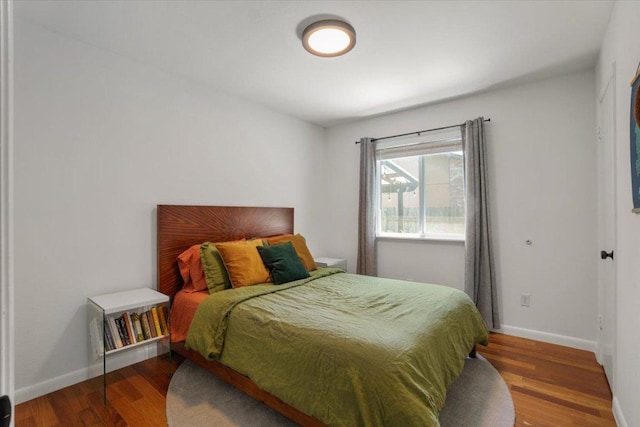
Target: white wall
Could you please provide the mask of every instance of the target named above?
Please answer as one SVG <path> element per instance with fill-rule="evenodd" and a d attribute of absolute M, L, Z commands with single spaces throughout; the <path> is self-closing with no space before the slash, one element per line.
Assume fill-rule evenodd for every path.
<path fill-rule="evenodd" d="M 139 63 L 16 20 L 15 35 L 15 307 L 16 399 L 22 401 L 83 379 L 87 374 L 86 298 L 92 295 L 156 284 L 156 204 L 183 204 L 285 206 L 295 207 L 296 230 L 306 235 L 313 252 L 321 252 L 319 222 L 322 193 L 325 129 L 210 90 Z"/>
<path fill-rule="evenodd" d="M 357 249 L 357 217 L 359 148 L 353 142 L 364 136 L 378 137 L 455 124 L 482 115 L 491 119 L 487 126 L 491 195 L 491 217 L 493 225 L 500 308 L 505 332 L 593 350 L 596 333 L 597 286 L 596 281 L 597 244 L 596 237 L 596 192 L 595 85 L 594 72 L 590 70 L 370 119 L 328 129 L 328 189 L 328 208 L 334 217 L 331 228 L 327 232 L 338 256 L 347 257 L 350 270 L 355 270 Z M 460 243 L 379 241 L 379 275 L 463 287 L 464 245 Z M 531 307 L 520 306 L 520 293 L 531 293 Z M 524 243 L 527 239 L 534 241 L 530 247 Z"/>
<path fill-rule="evenodd" d="M 629 145 L 630 130 L 629 126 L 630 114 L 630 82 L 635 74 L 640 58 L 640 27 L 637 19 L 640 15 L 640 2 L 618 1 L 615 5 L 602 47 L 598 66 L 597 95 L 604 88 L 612 62 L 616 63 L 616 119 L 615 123 L 616 143 L 616 167 L 617 229 L 616 241 L 617 309 L 617 330 L 616 339 L 617 343 L 615 365 L 614 414 L 620 426 L 640 426 L 640 407 L 638 399 L 638 392 L 640 385 L 640 372 L 637 361 L 640 353 L 640 336 L 638 329 L 640 322 L 640 215 L 633 214 Z"/>

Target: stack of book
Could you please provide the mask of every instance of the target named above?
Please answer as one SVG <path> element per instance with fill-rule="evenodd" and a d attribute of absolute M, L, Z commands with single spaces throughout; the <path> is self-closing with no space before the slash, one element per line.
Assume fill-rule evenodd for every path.
<path fill-rule="evenodd" d="M 168 315 L 166 306 L 158 306 L 144 312 L 126 312 L 107 317 L 104 326 L 104 348 L 108 351 L 115 350 L 130 345 L 159 337 L 167 336 L 169 332 L 167 323 Z"/>

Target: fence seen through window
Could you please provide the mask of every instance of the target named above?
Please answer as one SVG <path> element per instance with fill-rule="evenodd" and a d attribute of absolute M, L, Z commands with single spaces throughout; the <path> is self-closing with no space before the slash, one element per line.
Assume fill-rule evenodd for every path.
<path fill-rule="evenodd" d="M 463 152 L 459 150 L 407 157 L 389 158 L 378 160 L 379 192 L 379 235 L 410 235 L 424 237 L 464 238 L 465 224 L 465 202 Z"/>

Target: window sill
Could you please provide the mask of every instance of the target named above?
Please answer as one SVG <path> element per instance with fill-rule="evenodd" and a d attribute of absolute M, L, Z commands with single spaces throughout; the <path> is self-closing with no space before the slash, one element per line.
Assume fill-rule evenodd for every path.
<path fill-rule="evenodd" d="M 464 244 L 466 239 L 459 237 L 433 236 L 425 236 L 409 235 L 405 236 L 395 235 L 382 235 L 377 235 L 376 240 L 384 241 L 411 242 L 426 242 L 424 243 L 432 242 L 460 244 Z"/>

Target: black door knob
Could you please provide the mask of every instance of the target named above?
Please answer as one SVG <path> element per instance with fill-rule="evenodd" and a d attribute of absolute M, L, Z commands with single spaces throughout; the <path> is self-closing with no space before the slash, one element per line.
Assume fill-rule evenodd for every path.
<path fill-rule="evenodd" d="M 9 427 L 11 420 L 11 404 L 10 400 L 8 396 L 5 395 L 0 397 L 0 426 L 5 427 Z"/>
<path fill-rule="evenodd" d="M 606 251 L 602 250 L 600 253 L 601 259 L 605 260 L 606 259 L 610 257 L 613 261 L 614 257 L 614 251 L 612 250 L 611 252 L 607 253 Z"/>

